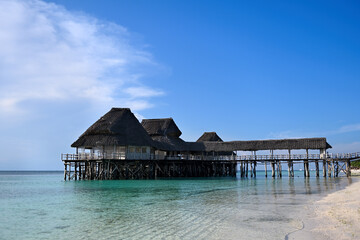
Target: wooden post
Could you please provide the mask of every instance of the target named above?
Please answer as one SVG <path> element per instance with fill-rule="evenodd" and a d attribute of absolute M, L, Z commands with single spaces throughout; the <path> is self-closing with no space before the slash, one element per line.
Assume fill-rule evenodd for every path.
<path fill-rule="evenodd" d="M 272 174 L 272 178 L 275 178 L 275 162 L 273 161 L 271 162 Z"/>
<path fill-rule="evenodd" d="M 243 163 L 243 161 L 240 161 L 240 177 L 243 178 L 244 176 Z"/>
<path fill-rule="evenodd" d="M 74 162 L 74 174 L 75 178 L 74 178 L 76 182 L 78 178 L 77 177 L 77 164 L 78 166 L 77 162 Z"/>
<path fill-rule="evenodd" d="M 288 163 L 288 176 L 291 177 L 291 151 L 292 150 L 288 149 L 289 158 Z"/>
<path fill-rule="evenodd" d="M 294 173 L 293 160 L 290 160 L 291 172 L 291 177 L 294 177 Z M 291 150 L 289 151 L 290 157 L 291 159 Z"/>
<path fill-rule="evenodd" d="M 271 157 L 270 155 L 271 161 L 272 174 L 272 178 L 275 178 L 275 163 L 273 157 L 273 150 L 270 150 L 270 153 Z"/>
<path fill-rule="evenodd" d="M 71 162 L 69 162 L 69 166 L 68 179 L 70 182 L 71 178 Z"/>
<path fill-rule="evenodd" d="M 67 162 L 64 162 L 64 181 L 66 181 L 67 171 Z"/>
<path fill-rule="evenodd" d="M 254 162 L 250 161 L 250 169 L 251 179 L 253 176 L 253 163 Z"/>
<path fill-rule="evenodd" d="M 247 179 L 248 175 L 248 161 L 246 161 L 246 165 L 245 176 Z"/>
<path fill-rule="evenodd" d="M 347 177 L 351 177 L 351 164 L 350 160 L 347 160 L 346 163 L 346 175 Z"/>
<path fill-rule="evenodd" d="M 157 179 L 157 174 L 158 176 L 157 172 L 158 170 L 157 167 L 157 163 L 154 167 L 154 178 Z"/>
<path fill-rule="evenodd" d="M 320 153 L 320 159 L 323 159 L 323 177 L 326 177 L 326 170 L 327 166 L 326 155 L 326 149 L 319 149 Z"/>
<path fill-rule="evenodd" d="M 254 155 L 255 161 L 254 160 L 253 174 L 255 178 L 256 176 L 256 172 L 257 158 L 256 151 L 254 151 Z"/>
<path fill-rule="evenodd" d="M 257 163 L 255 160 L 254 162 L 253 173 L 255 179 L 256 177 L 256 167 Z"/>
<path fill-rule="evenodd" d="M 319 177 L 319 164 L 318 160 L 315 160 L 316 176 L 317 177 Z"/>
<path fill-rule="evenodd" d="M 308 149 L 306 149 L 306 158 L 307 160 L 304 160 L 304 177 L 308 177 L 308 161 L 309 158 Z"/>
<path fill-rule="evenodd" d="M 94 162 L 92 161 L 90 161 L 90 170 L 89 168 L 90 172 L 90 180 L 94 180 Z"/>
<path fill-rule="evenodd" d="M 107 179 L 109 179 L 113 176 L 110 175 L 112 175 L 110 171 L 110 161 L 107 161 Z"/>
<path fill-rule="evenodd" d="M 331 166 L 331 162 L 328 161 L 327 166 L 328 164 L 328 177 L 331 177 L 331 171 L 332 173 Z"/>
<path fill-rule="evenodd" d="M 337 161 L 335 161 L 335 176 L 338 177 L 340 169 L 339 164 L 339 162 Z"/>
<path fill-rule="evenodd" d="M 84 179 L 82 177 L 82 162 L 80 162 L 79 165 L 79 180 L 80 180 Z"/>
<path fill-rule="evenodd" d="M 267 161 L 265 159 L 264 163 L 265 169 L 265 176 L 267 179 Z"/>
<path fill-rule="evenodd" d="M 281 160 L 278 161 L 279 177 L 282 178 L 282 169 Z"/>

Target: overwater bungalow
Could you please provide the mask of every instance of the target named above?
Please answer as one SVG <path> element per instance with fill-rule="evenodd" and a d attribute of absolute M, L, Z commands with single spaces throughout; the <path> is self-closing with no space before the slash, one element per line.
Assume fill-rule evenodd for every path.
<path fill-rule="evenodd" d="M 79 159 L 118 159 L 122 160 L 129 159 L 150 159 L 151 154 L 154 154 L 155 148 L 155 143 L 148 134 L 131 111 L 129 108 L 113 108 L 85 131 L 71 146 L 75 148 Z"/>
<path fill-rule="evenodd" d="M 152 119 L 143 119 L 141 124 L 129 108 L 113 108 L 87 129 L 71 146 L 76 149 L 76 154 L 62 154 L 62 160 L 65 166 L 64 179 L 136 179 L 164 177 L 179 177 L 236 176 L 236 169 L 239 165 L 241 177 L 247 177 L 250 170 L 250 176 L 256 176 L 256 164 L 264 164 L 267 177 L 267 164 L 270 164 L 272 171 L 272 177 L 281 177 L 282 161 L 287 163 L 290 177 L 294 175 L 293 162 L 304 162 L 304 177 L 310 177 L 309 163 L 314 163 L 316 171 L 316 176 L 319 176 L 319 162 L 322 162 L 324 176 L 333 174 L 334 177 L 342 170 L 348 174 L 350 163 L 346 160 L 346 167 L 340 167 L 339 162 L 343 156 L 333 157 L 325 152 L 331 147 L 324 138 L 315 138 L 239 141 L 224 141 L 214 132 L 206 132 L 195 142 L 187 142 L 180 138 L 182 133 L 172 118 Z M 304 154 L 292 154 L 291 150 L 304 150 Z M 274 150 L 286 150 L 286 154 L 275 154 Z M 257 155 L 258 151 L 269 151 L 268 155 Z M 251 152 L 251 155 L 238 155 L 239 151 Z M 308 150 L 318 150 L 317 154 L 311 154 Z M 349 160 L 356 158 L 356 154 Z"/>

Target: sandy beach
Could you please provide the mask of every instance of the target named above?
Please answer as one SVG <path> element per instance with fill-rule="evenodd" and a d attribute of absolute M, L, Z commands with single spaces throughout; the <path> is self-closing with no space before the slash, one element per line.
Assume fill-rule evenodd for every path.
<path fill-rule="evenodd" d="M 349 178 L 349 181 L 352 181 L 351 185 L 342 190 L 330 194 L 308 207 L 307 212 L 308 210 L 307 219 L 303 219 L 303 229 L 288 235 L 287 239 L 332 239 L 336 240 L 343 239 L 360 239 L 360 170 L 352 170 L 352 178 Z"/>

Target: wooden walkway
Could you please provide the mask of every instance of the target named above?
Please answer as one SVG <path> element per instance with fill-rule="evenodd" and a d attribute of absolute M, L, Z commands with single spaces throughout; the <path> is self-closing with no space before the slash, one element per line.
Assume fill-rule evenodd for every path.
<path fill-rule="evenodd" d="M 268 177 L 268 167 L 271 168 L 271 177 L 282 177 L 282 168 L 287 165 L 288 173 L 288 177 L 294 177 L 294 164 L 303 164 L 304 177 L 310 177 L 310 164 L 313 164 L 315 168 L 315 176 L 320 178 L 320 162 L 322 165 L 322 173 L 323 177 L 338 177 L 341 172 L 345 173 L 349 178 L 351 175 L 351 162 L 360 159 L 360 152 L 341 154 L 282 154 L 257 155 L 255 151 L 253 155 L 208 156 L 195 156 L 187 155 L 166 157 L 154 155 L 141 156 L 136 159 L 129 159 L 123 154 L 114 153 L 109 155 L 96 154 L 92 153 L 70 154 L 62 154 L 61 158 L 64 163 L 64 180 L 107 179 L 154 179 L 160 177 L 204 177 L 227 176 L 236 177 L 237 165 L 240 169 L 240 177 L 244 178 L 249 177 L 256 177 L 256 169 L 258 165 L 263 165 L 265 170 L 265 177 Z"/>

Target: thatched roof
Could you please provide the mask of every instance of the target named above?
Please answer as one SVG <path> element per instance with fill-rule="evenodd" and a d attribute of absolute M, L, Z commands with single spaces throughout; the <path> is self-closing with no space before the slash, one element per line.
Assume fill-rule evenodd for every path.
<path fill-rule="evenodd" d="M 145 130 L 134 115 L 129 108 L 113 108 L 103 116 L 91 126 L 80 136 L 78 140 L 74 142 L 71 146 L 74 147 L 83 147 L 88 148 L 93 147 L 118 145 L 123 146 L 129 145 L 140 146 L 153 146 L 154 144 L 152 140 Z"/>
<path fill-rule="evenodd" d="M 152 136 L 152 138 L 155 144 L 155 147 L 160 150 L 167 151 L 176 151 L 185 152 L 189 151 L 189 144 L 180 138 L 168 136 Z"/>
<path fill-rule="evenodd" d="M 131 145 L 138 146 L 151 146 L 159 150 L 189 152 L 209 152 L 213 151 L 218 152 L 246 151 L 269 150 L 304 149 L 327 149 L 332 147 L 326 142 L 326 138 L 310 138 L 292 139 L 270 140 L 236 141 L 223 142 L 221 138 L 214 132 L 206 132 L 199 138 L 197 142 L 186 142 L 179 138 L 181 132 L 172 118 L 158 119 L 144 119 L 141 125 L 129 108 L 113 108 L 86 130 L 71 146 L 74 147 L 83 147 L 87 148 L 116 145 L 121 146 Z"/>
<path fill-rule="evenodd" d="M 303 138 L 301 139 L 292 139 L 270 140 L 264 140 L 242 141 L 216 142 L 206 141 L 208 142 L 200 142 L 192 143 L 191 146 L 194 150 L 199 151 L 213 151 L 217 152 L 224 151 L 247 151 L 270 150 L 305 149 L 327 149 L 332 147 L 326 142 L 326 138 Z"/>
<path fill-rule="evenodd" d="M 172 118 L 165 118 L 161 119 L 144 119 L 141 124 L 150 136 L 164 136 L 179 137 L 182 133 L 179 129 L 176 124 Z"/>
<path fill-rule="evenodd" d="M 187 148 L 187 143 L 178 137 L 183 133 L 179 129 L 176 124 L 172 118 L 164 118 L 162 119 L 144 119 L 141 124 L 147 132 L 151 137 L 154 142 L 157 149 L 167 151 L 187 151 L 188 147 Z"/>
<path fill-rule="evenodd" d="M 202 136 L 196 141 L 198 142 L 211 141 L 216 142 L 223 142 L 223 140 L 218 136 L 216 132 L 204 132 Z"/>

